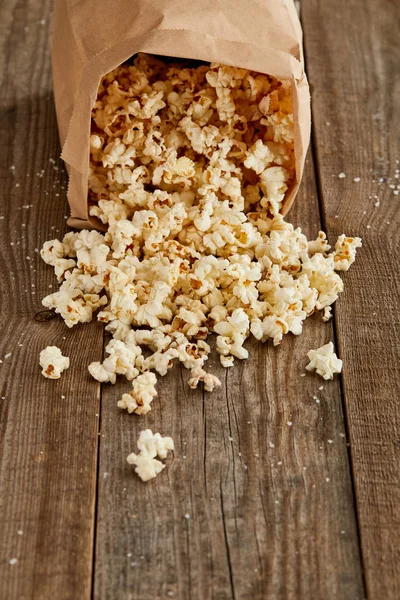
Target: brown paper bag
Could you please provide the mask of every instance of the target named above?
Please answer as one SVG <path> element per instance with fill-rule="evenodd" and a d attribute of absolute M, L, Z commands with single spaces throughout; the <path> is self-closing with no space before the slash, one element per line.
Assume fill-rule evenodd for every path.
<path fill-rule="evenodd" d="M 286 214 L 294 200 L 300 183 L 310 135 L 310 103 L 309 90 L 303 63 L 301 26 L 292 0 L 143 0 L 57 0 L 53 36 L 52 57 L 55 101 L 62 149 L 62 158 L 66 163 L 70 178 L 68 193 L 71 215 L 68 224 L 74 227 L 101 227 L 100 222 L 88 215 L 88 177 L 91 110 L 96 98 L 100 79 L 107 73 L 138 52 L 193 59 L 240 67 L 271 75 L 280 79 L 289 79 L 292 83 L 295 135 L 296 181 L 285 197 L 282 213 Z"/>

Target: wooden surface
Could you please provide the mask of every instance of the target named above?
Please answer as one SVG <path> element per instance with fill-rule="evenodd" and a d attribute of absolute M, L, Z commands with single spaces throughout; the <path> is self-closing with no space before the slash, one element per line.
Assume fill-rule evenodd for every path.
<path fill-rule="evenodd" d="M 332 240 L 343 231 L 363 236 L 363 247 L 345 280 L 345 291 L 336 305 L 334 322 L 324 324 L 318 314 L 305 323 L 303 336 L 287 338 L 279 348 L 250 343 L 250 359 L 224 371 L 213 358 L 212 368 L 225 382 L 220 392 L 209 394 L 187 389 L 187 372 L 176 367 L 162 382 L 152 411 L 145 418 L 119 412 L 115 404 L 125 384 L 101 387 L 86 372 L 87 363 L 100 359 L 105 341 L 101 324 L 93 323 L 68 330 L 60 320 L 36 321 L 42 298 L 56 281 L 35 251 L 47 239 L 66 231 L 66 176 L 60 161 L 52 96 L 48 43 L 52 6 L 51 0 L 4 0 L 0 7 L 0 184 L 0 266 L 1 270 L 0 403 L 0 599 L 152 600 L 156 598 L 202 599 L 278 599 L 397 600 L 400 596 L 399 556 L 400 552 L 399 493 L 400 452 L 398 367 L 399 363 L 399 197 L 390 186 L 400 184 L 394 177 L 399 158 L 399 10 L 394 1 L 364 0 L 337 0 L 336 4 L 301 0 L 307 67 L 313 93 L 313 142 L 301 191 L 289 218 L 310 236 L 323 225 Z M 133 449 L 140 430 L 148 426 L 174 438 L 176 449 L 162 475 L 144 485 L 124 460 Z M 303 378 L 307 350 L 334 339 L 344 360 L 343 376 L 328 384 L 311 373 Z M 60 346 L 71 359 L 71 367 L 57 383 L 43 379 L 38 364 L 38 352 L 49 343 Z"/>
<path fill-rule="evenodd" d="M 302 1 L 309 79 L 314 90 L 313 99 L 314 134 L 321 202 L 324 212 L 324 227 L 331 238 L 345 230 L 363 237 L 363 248 L 355 269 L 345 277 L 345 293 L 337 304 L 335 312 L 339 350 L 344 361 L 342 384 L 351 446 L 352 467 L 360 532 L 362 558 L 368 598 L 400 598 L 400 391 L 399 387 L 400 345 L 400 270 L 398 265 L 400 245 L 400 194 L 395 195 L 392 187 L 400 186 L 400 178 L 395 176 L 400 169 L 400 47 L 398 37 L 400 29 L 400 7 L 398 2 L 365 0 L 361 9 L 357 0 L 335 2 L 335 8 L 317 0 Z M 342 171 L 348 176 L 338 181 L 336 175 Z M 352 181 L 359 176 L 361 182 Z"/>

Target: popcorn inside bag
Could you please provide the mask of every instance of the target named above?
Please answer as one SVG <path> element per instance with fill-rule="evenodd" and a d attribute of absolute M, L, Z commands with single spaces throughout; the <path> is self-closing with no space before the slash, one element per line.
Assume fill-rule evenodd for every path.
<path fill-rule="evenodd" d="M 290 82 L 238 68 L 210 65 L 183 68 L 177 64 L 167 64 L 153 57 L 139 54 L 132 65 L 123 65 L 103 78 L 92 114 L 91 158 L 89 183 L 90 200 L 96 204 L 89 212 L 108 224 L 111 207 L 103 201 L 114 200 L 113 211 L 118 211 L 122 218 L 131 218 L 138 208 L 151 208 L 150 194 L 156 191 L 182 195 L 179 199 L 174 197 L 169 207 L 182 203 L 187 213 L 185 227 L 187 234 L 208 231 L 213 214 L 221 215 L 228 210 L 278 213 L 285 195 L 295 176 L 293 119 Z M 217 246 L 211 242 L 208 250 L 215 253 Z"/>
<path fill-rule="evenodd" d="M 323 231 L 312 242 L 281 217 L 280 208 L 295 179 L 293 116 L 290 83 L 266 75 L 224 65 L 167 62 L 139 53 L 130 64 L 122 65 L 103 78 L 92 114 L 89 187 L 90 215 L 99 218 L 107 229 L 104 234 L 96 231 L 69 232 L 62 241 L 46 242 L 41 252 L 43 260 L 54 267 L 61 289 L 45 298 L 42 304 L 59 312 L 69 327 L 92 319 L 94 311 L 114 338 L 107 346 L 105 361 L 88 366 L 91 374 L 98 381 L 115 383 L 118 374 L 132 381 L 132 390 L 124 395 L 117 405 L 137 414 L 146 414 L 156 394 L 157 374 L 163 377 L 177 360 L 191 371 L 190 388 L 202 381 L 208 392 L 221 385 L 218 379 L 204 368 L 211 349 L 206 340 L 213 331 L 217 336 L 216 345 L 223 367 L 231 367 L 235 360 L 249 357 L 243 343 L 251 334 L 262 342 L 271 339 L 276 346 L 286 333 L 301 334 L 304 318 L 322 309 L 324 321 L 330 318 L 330 307 L 344 287 L 337 271 L 348 269 L 362 240 L 340 236 L 332 253 Z M 150 356 L 144 357 L 143 348 L 151 350 Z"/>

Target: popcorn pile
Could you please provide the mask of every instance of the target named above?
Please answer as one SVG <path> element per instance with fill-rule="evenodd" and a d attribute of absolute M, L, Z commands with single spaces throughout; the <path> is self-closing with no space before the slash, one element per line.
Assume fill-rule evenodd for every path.
<path fill-rule="evenodd" d="M 168 65 L 150 56 L 138 55 L 132 65 L 124 64 L 103 78 L 92 114 L 89 190 L 90 212 L 108 228 L 105 234 L 88 230 L 67 233 L 62 241 L 54 240 L 45 243 L 40 256 L 53 267 L 61 285 L 59 291 L 44 298 L 43 304 L 61 315 L 68 327 L 91 320 L 95 311 L 113 337 L 106 349 L 106 360 L 89 365 L 90 373 L 97 381 L 115 383 L 118 374 L 133 382 L 131 391 L 123 395 L 117 406 L 137 414 L 146 415 L 156 394 L 157 374 L 163 377 L 177 360 L 192 372 L 188 385 L 194 389 L 201 381 L 209 392 L 221 383 L 204 368 L 211 349 L 206 340 L 211 333 L 217 333 L 216 347 L 225 368 L 249 356 L 243 344 L 250 335 L 263 342 L 271 339 L 276 346 L 288 332 L 299 335 L 306 317 L 321 309 L 324 320 L 330 319 L 330 307 L 344 287 L 337 272 L 349 269 L 362 240 L 341 235 L 332 251 L 323 231 L 312 242 L 279 215 L 285 195 L 295 178 L 293 120 L 290 83 L 242 69 L 211 64 L 190 68 Z M 152 352 L 145 358 L 144 347 Z"/>

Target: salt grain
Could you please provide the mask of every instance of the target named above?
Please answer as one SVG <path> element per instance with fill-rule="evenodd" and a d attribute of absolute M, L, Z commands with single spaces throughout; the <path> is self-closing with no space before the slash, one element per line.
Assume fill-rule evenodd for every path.
<path fill-rule="evenodd" d="M 13 565 L 17 564 L 18 560 L 17 558 L 12 558 L 9 560 L 9 564 L 12 565 Z"/>
<path fill-rule="evenodd" d="M 358 181 L 359 183 L 361 179 L 360 178 L 360 177 L 355 177 L 353 180 L 353 181 L 358 183 Z"/>
<path fill-rule="evenodd" d="M 344 172 L 340 172 L 342 173 L 339 173 L 338 178 L 342 179 L 346 177 L 346 174 Z"/>

